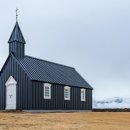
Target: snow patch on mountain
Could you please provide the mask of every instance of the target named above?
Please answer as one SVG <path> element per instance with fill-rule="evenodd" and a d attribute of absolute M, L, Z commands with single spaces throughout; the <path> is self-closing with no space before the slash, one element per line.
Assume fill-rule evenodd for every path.
<path fill-rule="evenodd" d="M 93 103 L 93 108 L 103 108 L 101 109 L 106 108 L 130 108 L 130 98 L 125 98 L 117 97 L 113 97 L 115 98 L 111 98 L 103 100 L 98 101 L 94 100 Z"/>

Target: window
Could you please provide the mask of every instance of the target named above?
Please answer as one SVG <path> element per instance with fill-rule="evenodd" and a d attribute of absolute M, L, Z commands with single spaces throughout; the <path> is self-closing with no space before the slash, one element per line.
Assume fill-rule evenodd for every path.
<path fill-rule="evenodd" d="M 86 90 L 85 89 L 81 89 L 81 101 L 86 101 L 86 95 L 85 97 L 86 93 Z"/>
<path fill-rule="evenodd" d="M 44 86 L 44 99 L 51 99 L 51 84 L 45 83 Z"/>
<path fill-rule="evenodd" d="M 64 88 L 64 100 L 70 100 L 70 87 L 66 86 Z"/>

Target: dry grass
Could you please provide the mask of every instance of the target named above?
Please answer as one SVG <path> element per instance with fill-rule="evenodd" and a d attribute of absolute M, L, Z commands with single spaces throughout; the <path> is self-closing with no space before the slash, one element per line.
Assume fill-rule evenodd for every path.
<path fill-rule="evenodd" d="M 0 130 L 130 130 L 130 113 L 115 113 L 101 112 L 103 113 L 97 112 L 99 113 L 93 112 L 85 112 L 83 113 L 0 113 Z"/>

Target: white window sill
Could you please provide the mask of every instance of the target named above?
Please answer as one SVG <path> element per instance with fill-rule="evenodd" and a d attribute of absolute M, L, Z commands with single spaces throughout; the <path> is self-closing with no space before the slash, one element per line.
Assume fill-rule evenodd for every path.
<path fill-rule="evenodd" d="M 86 100 L 81 99 L 83 100 L 80 101 L 85 102 Z"/>
<path fill-rule="evenodd" d="M 65 99 L 63 100 L 71 100 L 67 98 Z"/>
<path fill-rule="evenodd" d="M 44 97 L 44 99 L 51 99 L 51 97 Z"/>

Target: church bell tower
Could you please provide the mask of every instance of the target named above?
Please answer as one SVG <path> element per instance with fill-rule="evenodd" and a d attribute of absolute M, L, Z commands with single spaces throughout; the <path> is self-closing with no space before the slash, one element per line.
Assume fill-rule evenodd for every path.
<path fill-rule="evenodd" d="M 23 36 L 18 23 L 16 20 L 16 24 L 10 37 L 8 42 L 9 44 L 9 53 L 12 53 L 16 56 L 14 57 L 20 58 L 24 58 L 25 52 L 25 43 L 26 43 Z"/>
<path fill-rule="evenodd" d="M 18 14 L 17 13 L 18 9 L 16 9 L 16 23 L 12 33 L 10 37 L 8 42 L 9 44 L 9 54 L 12 53 L 16 56 L 14 57 L 20 58 L 24 58 L 25 52 L 25 45 L 26 43 L 23 36 L 18 23 Z"/>

